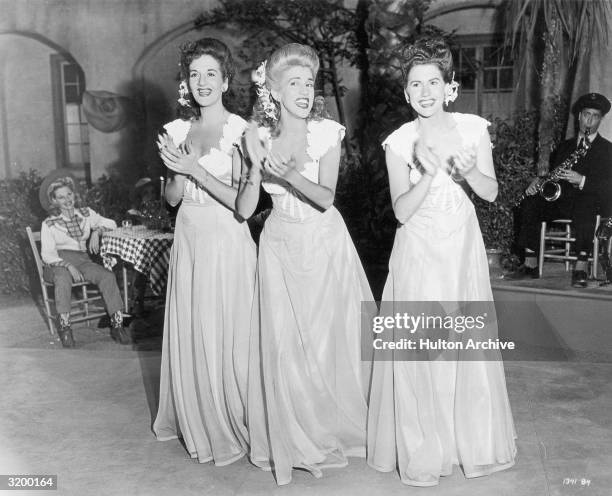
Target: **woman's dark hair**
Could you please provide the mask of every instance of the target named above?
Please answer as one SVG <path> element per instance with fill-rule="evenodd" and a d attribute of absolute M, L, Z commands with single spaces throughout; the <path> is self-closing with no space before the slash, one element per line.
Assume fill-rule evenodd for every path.
<path fill-rule="evenodd" d="M 223 78 L 230 83 L 235 73 L 235 67 L 233 58 L 229 49 L 224 43 L 214 38 L 203 38 L 196 41 L 190 41 L 181 45 L 180 50 L 180 81 L 188 83 L 190 71 L 190 64 L 196 59 L 203 55 L 208 55 L 214 58 L 218 62 L 221 69 Z M 186 120 L 190 120 L 200 116 L 200 111 L 199 107 L 190 91 L 184 98 L 189 102 L 189 106 L 178 105 L 177 109 L 178 117 Z"/>
<path fill-rule="evenodd" d="M 418 39 L 412 44 L 405 48 L 402 55 L 402 61 L 401 66 L 404 86 L 407 85 L 409 72 L 414 66 L 430 64 L 436 65 L 440 70 L 442 74 L 444 82 L 450 83 L 453 76 L 453 57 L 449 46 L 442 37 L 423 37 Z"/>

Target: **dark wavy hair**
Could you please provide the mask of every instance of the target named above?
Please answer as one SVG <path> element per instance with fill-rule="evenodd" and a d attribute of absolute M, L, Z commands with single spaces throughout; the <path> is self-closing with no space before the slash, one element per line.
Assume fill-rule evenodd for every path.
<path fill-rule="evenodd" d="M 319 68 L 319 58 L 315 50 L 308 46 L 295 43 L 291 43 L 283 46 L 274 51 L 267 60 L 266 65 L 266 86 L 268 90 L 275 89 L 278 91 L 283 72 L 291 67 L 297 66 L 306 67 L 312 71 L 313 79 L 316 79 Z M 278 128 L 278 119 L 280 116 L 280 104 L 271 97 L 271 99 L 276 108 L 276 120 L 270 119 L 265 113 L 259 98 L 256 99 L 253 109 L 252 119 L 261 126 L 269 127 L 274 137 L 281 131 Z M 319 95 L 314 98 L 313 106 L 308 117 L 309 120 L 319 120 L 328 117 L 324 97 Z"/>
<path fill-rule="evenodd" d="M 445 83 L 450 83 L 453 76 L 453 57 L 449 46 L 442 37 L 436 37 L 427 36 L 418 39 L 412 44 L 405 48 L 401 56 L 401 67 L 404 87 L 407 84 L 410 71 L 414 66 L 419 65 L 433 64 L 439 68 L 441 72 Z"/>
<path fill-rule="evenodd" d="M 188 83 L 190 71 L 190 64 L 196 59 L 203 55 L 208 55 L 214 58 L 218 62 L 221 69 L 223 78 L 228 80 L 229 85 L 235 73 L 235 65 L 229 48 L 222 42 L 214 38 L 203 38 L 196 41 L 189 41 L 181 45 L 180 50 L 180 80 Z M 190 103 L 188 107 L 179 104 L 177 108 L 178 117 L 187 120 L 197 119 L 200 115 L 200 108 L 190 91 L 185 98 Z"/>

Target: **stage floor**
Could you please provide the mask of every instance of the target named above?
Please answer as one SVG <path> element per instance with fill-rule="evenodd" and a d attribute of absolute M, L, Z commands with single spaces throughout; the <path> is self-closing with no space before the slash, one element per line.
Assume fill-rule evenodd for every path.
<path fill-rule="evenodd" d="M 609 495 L 612 484 L 612 418 L 609 413 L 612 406 L 612 364 L 577 353 L 525 361 L 505 361 L 508 390 L 517 431 L 518 458 L 514 468 L 483 478 L 466 480 L 458 468 L 435 488 L 419 489 L 402 485 L 396 473 L 381 474 L 369 468 L 362 459 L 353 459 L 347 468 L 326 470 L 322 479 L 316 479 L 306 472 L 295 471 L 293 484 L 278 489 L 270 473 L 262 472 L 243 459 L 225 468 L 193 462 L 178 441 L 156 442 L 150 429 L 158 399 L 161 329 L 150 322 L 160 322 L 162 309 L 157 308 L 137 331 L 136 344 L 125 347 L 110 341 L 108 330 L 81 326 L 74 334 L 79 348 L 65 351 L 48 334 L 43 320 L 30 298 L 7 302 L 0 300 L 0 391 L 3 399 L 0 409 L 0 474 L 58 474 L 58 495 L 271 495 L 401 495 L 425 492 L 429 495 L 499 496 Z M 610 306 L 608 299 L 545 294 L 516 283 L 495 284 L 496 297 L 512 306 L 518 297 L 530 299 L 526 306 L 540 307 L 551 298 L 564 298 L 553 306 L 567 307 L 567 301 L 582 302 L 571 310 L 600 302 Z M 586 339 L 584 331 L 573 333 L 582 340 L 562 343 L 580 348 L 592 348 L 598 340 Z M 522 319 L 512 314 L 515 328 Z M 531 323 L 527 312 L 523 320 Z"/>

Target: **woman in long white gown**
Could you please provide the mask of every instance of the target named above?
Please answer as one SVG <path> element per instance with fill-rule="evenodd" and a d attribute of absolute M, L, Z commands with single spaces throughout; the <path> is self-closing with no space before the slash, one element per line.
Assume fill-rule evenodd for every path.
<path fill-rule="evenodd" d="M 497 187 L 486 120 L 474 115 L 445 112 L 444 103 L 456 95 L 450 50 L 441 39 L 422 39 L 407 49 L 403 66 L 406 99 L 418 115 L 417 119 L 405 124 L 391 134 L 384 142 L 393 208 L 399 223 L 389 264 L 389 273 L 383 294 L 383 302 L 417 301 L 462 302 L 492 301 L 486 253 L 473 204 L 459 183 L 464 182 L 481 198 L 494 202 Z M 368 423 L 368 464 L 379 471 L 391 471 L 397 468 L 403 483 L 418 486 L 436 485 L 440 477 L 451 473 L 454 465 L 460 465 L 466 477 L 477 477 L 513 466 L 516 453 L 515 434 L 501 358 L 499 352 L 487 355 L 487 361 L 461 360 L 438 360 L 374 361 Z M 488 322 L 485 330 L 492 339 L 497 335 L 497 322 Z"/>
<path fill-rule="evenodd" d="M 166 188 L 166 198 L 172 206 L 182 201 L 177 216 L 175 234 L 170 260 L 163 338 L 159 407 L 153 428 L 158 440 L 169 440 L 181 436 L 191 457 L 202 463 L 212 461 L 217 465 L 227 465 L 248 453 L 248 434 L 246 428 L 246 393 L 251 309 L 255 282 L 256 250 L 247 225 L 234 212 L 241 167 L 240 155 L 235 145 L 240 143 L 246 123 L 242 118 L 227 111 L 222 102 L 222 95 L 227 89 L 233 72 L 231 55 L 227 47 L 217 39 L 205 38 L 182 46 L 181 61 L 182 82 L 180 103 L 185 106 L 183 113 L 192 115 L 191 119 L 178 119 L 164 126 L 168 134 L 159 139 L 160 154 L 166 166 L 176 173 Z"/>
<path fill-rule="evenodd" d="M 279 485 L 291 482 L 292 468 L 304 468 L 320 478 L 322 468 L 346 466 L 348 456 L 365 456 L 365 435 L 367 414 L 365 390 L 368 383 L 368 369 L 360 361 L 360 305 L 363 300 L 372 301 L 372 295 L 363 269 L 342 217 L 333 205 L 344 127 L 331 120 L 314 117 L 311 112 L 314 101 L 314 84 L 318 68 L 318 57 L 310 47 L 291 43 L 275 51 L 259 71 L 259 107 L 261 119 L 271 125 L 247 130 L 247 146 L 252 165 L 244 175 L 237 202 L 238 212 L 245 217 L 252 215 L 259 197 L 260 185 L 272 196 L 273 208 L 260 237 L 256 297 L 258 313 L 254 313 L 249 375 L 248 418 L 252 463 L 273 472 Z"/>

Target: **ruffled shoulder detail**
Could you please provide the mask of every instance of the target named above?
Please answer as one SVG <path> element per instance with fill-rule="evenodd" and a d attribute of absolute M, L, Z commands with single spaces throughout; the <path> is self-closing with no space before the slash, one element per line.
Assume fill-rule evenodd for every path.
<path fill-rule="evenodd" d="M 247 122 L 239 116 L 235 114 L 230 114 L 224 126 L 220 143 L 220 150 L 225 153 L 229 153 L 234 144 L 240 144 L 240 139 L 244 132 L 247 126 Z"/>
<path fill-rule="evenodd" d="M 312 120 L 308 122 L 307 145 L 307 154 L 314 160 L 318 160 L 330 149 L 340 142 L 344 138 L 346 128 L 337 122 L 329 119 L 322 119 L 320 120 Z"/>
<path fill-rule="evenodd" d="M 489 121 L 479 116 L 473 114 L 453 113 L 453 116 L 457 123 L 459 134 L 461 135 L 464 145 L 469 146 L 477 146 L 483 136 L 487 133 L 487 129 L 490 124 Z"/>
<path fill-rule="evenodd" d="M 415 121 L 411 121 L 402 125 L 402 126 L 390 134 L 382 143 L 383 148 L 390 147 L 393 152 L 404 160 L 410 165 L 413 166 L 413 162 L 414 144 L 418 137 L 418 133 L 416 131 Z"/>
<path fill-rule="evenodd" d="M 53 215 L 48 217 L 42 222 L 45 224 L 50 228 L 57 224 L 61 223 L 61 216 L 57 215 Z"/>
<path fill-rule="evenodd" d="M 168 123 L 163 126 L 166 131 L 173 141 L 176 146 L 180 145 L 182 143 L 186 140 L 188 134 L 191 127 L 191 121 L 187 121 L 182 119 L 177 119 Z"/>

